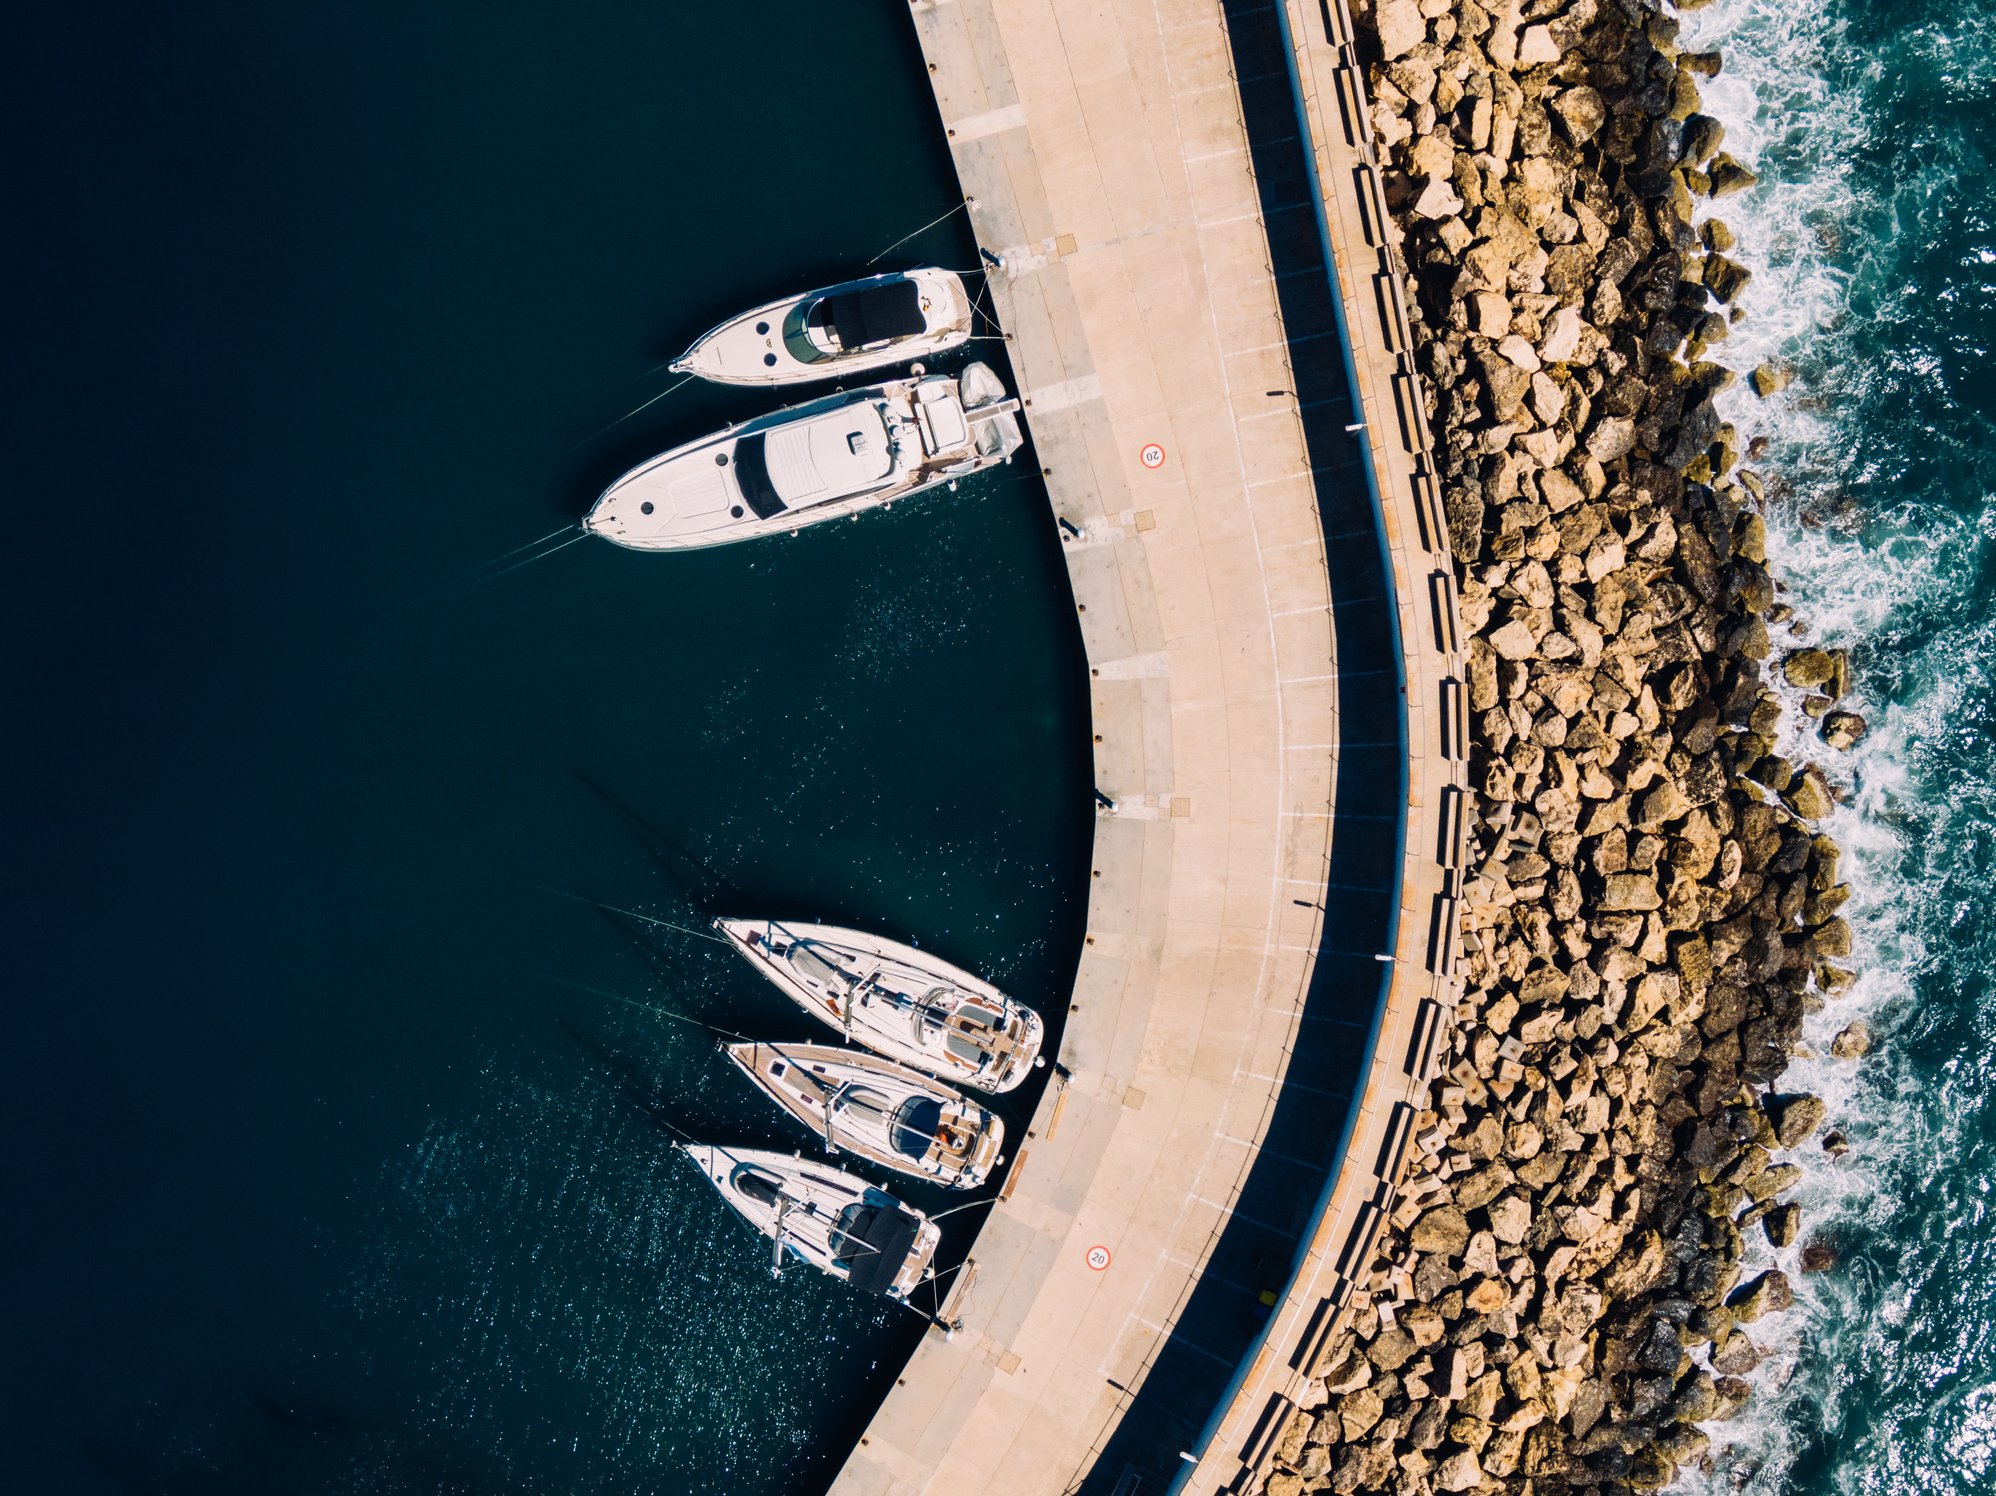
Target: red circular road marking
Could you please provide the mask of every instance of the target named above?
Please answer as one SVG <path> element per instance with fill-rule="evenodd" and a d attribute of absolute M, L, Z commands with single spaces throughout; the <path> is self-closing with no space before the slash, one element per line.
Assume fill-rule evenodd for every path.
<path fill-rule="evenodd" d="M 1095 1271 L 1103 1271 L 1110 1265 L 1111 1255 L 1108 1249 L 1101 1245 L 1094 1245 L 1088 1249 L 1085 1259 L 1089 1267 Z"/>
<path fill-rule="evenodd" d="M 1142 465 L 1149 469 L 1156 469 L 1162 467 L 1167 459 L 1165 449 L 1158 443 L 1149 443 L 1142 447 L 1139 454 Z"/>

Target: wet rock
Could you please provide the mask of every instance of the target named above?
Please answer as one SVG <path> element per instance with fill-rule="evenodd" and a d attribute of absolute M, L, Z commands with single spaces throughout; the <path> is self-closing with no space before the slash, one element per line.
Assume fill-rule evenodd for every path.
<path fill-rule="evenodd" d="M 1810 766 L 1792 781 L 1783 793 L 1783 799 L 1797 815 L 1806 821 L 1819 821 L 1831 814 L 1836 805 L 1834 794 L 1825 777 L 1818 768 Z"/>
<path fill-rule="evenodd" d="M 1854 1021 L 1839 1032 L 1832 1041 L 1831 1052 L 1834 1057 L 1845 1059 L 1859 1058 L 1869 1053 L 1873 1044 L 1873 1033 L 1862 1019 Z"/>
<path fill-rule="evenodd" d="M 1792 371 L 1783 366 L 1768 361 L 1756 367 L 1749 376 L 1749 382 L 1755 393 L 1764 398 L 1786 388 L 1792 380 Z M 1722 301 L 1731 299 L 1721 296 Z"/>
<path fill-rule="evenodd" d="M 1829 651 L 1809 647 L 1789 655 L 1783 662 L 1783 675 L 1790 685 L 1804 689 L 1819 688 L 1835 679 L 1837 672 L 1837 661 Z"/>
<path fill-rule="evenodd" d="M 1760 1352 L 1744 1332 L 1736 1330 L 1727 1336 L 1711 1355 L 1711 1366 L 1713 1371 L 1722 1375 L 1742 1376 L 1756 1368 L 1761 1360 Z M 1715 1412 L 1708 1412 L 1705 1417 L 1715 1416 Z"/>
<path fill-rule="evenodd" d="M 1762 1220 L 1763 1231 L 1769 1243 L 1776 1248 L 1784 1248 L 1793 1244 L 1799 1232 L 1800 1210 L 1798 1205 L 1791 1203 L 1774 1208 Z"/>
<path fill-rule="evenodd" d="M 1629 1488 L 1634 1491 L 1659 1491 L 1670 1485 L 1678 1477 L 1675 1465 L 1659 1448 L 1651 1447 L 1639 1451 L 1632 1457 L 1626 1477 Z"/>
<path fill-rule="evenodd" d="M 1757 175 L 1727 154 L 1722 152 L 1712 162 L 1708 171 L 1711 183 L 1710 196 L 1715 199 L 1740 191 L 1757 183 Z"/>
<path fill-rule="evenodd" d="M 1771 1099 L 1768 1109 L 1779 1145 L 1784 1148 L 1795 1148 L 1820 1125 L 1826 1110 L 1822 1098 L 1813 1095 L 1801 1094 Z"/>
<path fill-rule="evenodd" d="M 1806 1244 L 1803 1248 L 1800 1259 L 1801 1270 L 1806 1273 L 1817 1273 L 1831 1271 L 1838 1263 L 1838 1254 L 1831 1245 L 1819 1238 Z"/>
<path fill-rule="evenodd" d="M 1793 1305 L 1793 1292 L 1786 1276 L 1777 1269 L 1770 1269 L 1744 1284 L 1728 1301 L 1739 1323 L 1753 1323 L 1769 1312 L 1777 1312 Z"/>
<path fill-rule="evenodd" d="M 1853 711 L 1828 711 L 1823 720 L 1822 735 L 1826 743 L 1833 748 L 1846 751 L 1860 741 L 1867 731 L 1867 725 L 1863 717 Z"/>

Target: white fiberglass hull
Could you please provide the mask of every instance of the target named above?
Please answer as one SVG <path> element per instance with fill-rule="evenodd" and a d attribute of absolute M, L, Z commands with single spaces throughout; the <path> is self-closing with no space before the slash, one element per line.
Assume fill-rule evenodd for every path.
<path fill-rule="evenodd" d="M 720 324 L 706 333 L 670 366 L 712 382 L 742 385 L 776 386 L 850 377 L 933 356 L 963 345 L 972 333 L 971 304 L 960 279 L 954 272 L 930 268 L 870 277 L 772 301 Z M 876 320 L 873 326 L 836 312 L 885 300 L 903 302 L 894 308 L 904 320 Z"/>
<path fill-rule="evenodd" d="M 1039 1014 L 989 984 L 921 950 L 883 937 L 834 926 L 796 922 L 733 919 L 715 923 L 746 959 L 801 1007 L 877 1053 L 941 1078 L 999 1094 L 1019 1086 L 1038 1063 L 1044 1028 Z"/>
<path fill-rule="evenodd" d="M 827 1165 L 772 1151 L 689 1144 L 682 1149 L 738 1214 L 774 1243 L 776 1272 L 786 1259 L 799 1259 L 862 1290 L 901 1299 L 930 1275 L 941 1230 L 927 1216 L 856 1176 Z"/>
<path fill-rule="evenodd" d="M 922 1073 L 859 1049 L 807 1044 L 769 1044 L 750 1041 L 723 1046 L 730 1058 L 759 1089 L 833 1149 L 858 1155 L 880 1166 L 952 1188 L 976 1188 L 1002 1158 L 1003 1122 L 986 1108 Z"/>
<path fill-rule="evenodd" d="M 971 363 L 960 376 L 928 375 L 826 396 L 742 423 L 659 455 L 625 474 L 604 491 L 582 522 L 585 529 L 625 547 L 644 550 L 690 549 L 757 539 L 863 513 L 1009 460 L 1021 441 L 1015 405 L 988 367 Z"/>

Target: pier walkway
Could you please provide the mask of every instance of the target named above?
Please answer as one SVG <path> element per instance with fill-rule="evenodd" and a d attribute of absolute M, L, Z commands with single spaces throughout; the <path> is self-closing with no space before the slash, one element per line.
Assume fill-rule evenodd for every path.
<path fill-rule="evenodd" d="M 1090 667 L 1099 815 L 1086 936 L 1060 1063 L 945 1310 L 964 1328 L 924 1338 L 836 1481 L 845 1496 L 1239 1488 L 1274 1440 L 1384 1216 L 1447 1000 L 1453 924 L 1446 783 L 1460 775 L 1453 591 L 1415 418 L 1394 434 L 1404 328 L 1372 331 L 1391 310 L 1364 280 L 1335 290 L 1319 180 L 1327 153 L 1305 131 L 1283 21 L 1272 0 L 1103 0 L 916 0 L 911 8 L 980 244 L 998 263 L 988 278 L 1065 548 Z M 1339 307 L 1363 358 L 1348 362 Z"/>

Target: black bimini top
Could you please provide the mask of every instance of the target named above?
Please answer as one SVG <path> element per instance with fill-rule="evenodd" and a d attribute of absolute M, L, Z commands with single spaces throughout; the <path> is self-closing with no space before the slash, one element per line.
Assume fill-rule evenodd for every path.
<path fill-rule="evenodd" d="M 915 1215 L 896 1206 L 853 1206 L 841 1213 L 839 1228 L 832 1236 L 837 1259 L 850 1267 L 849 1283 L 862 1291 L 875 1294 L 887 1294 L 910 1254 L 921 1223 Z"/>
<path fill-rule="evenodd" d="M 843 349 L 856 349 L 882 341 L 919 335 L 928 328 L 921 306 L 920 287 L 911 280 L 902 279 L 824 298 L 811 308 L 807 319 L 814 328 L 830 325 Z"/>

